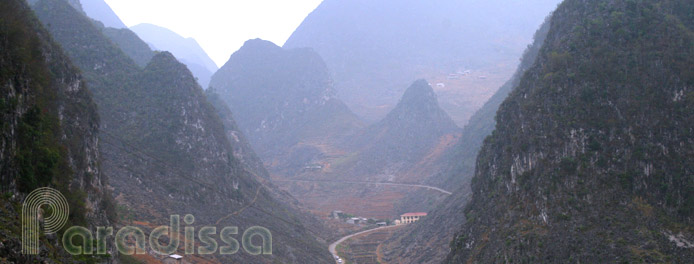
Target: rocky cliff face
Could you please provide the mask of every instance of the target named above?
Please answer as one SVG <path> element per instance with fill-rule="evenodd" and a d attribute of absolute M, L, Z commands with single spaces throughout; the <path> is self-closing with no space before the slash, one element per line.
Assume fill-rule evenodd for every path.
<path fill-rule="evenodd" d="M 566 0 L 554 13 L 547 38 L 537 60 L 528 70 L 498 112 L 496 130 L 485 142 L 478 157 L 476 174 L 472 182 L 473 199 L 465 211 L 468 221 L 456 235 L 446 262 L 611 262 L 686 262 L 692 258 L 694 191 L 692 138 L 694 109 L 691 88 L 694 83 L 693 61 L 694 41 L 692 13 L 694 6 L 690 1 L 588 1 Z"/>
<path fill-rule="evenodd" d="M 0 118 L 2 126 L 0 144 L 0 188 L 5 194 L 0 200 L 3 213 L 0 219 L 0 254 L 4 261 L 21 263 L 29 261 L 29 257 L 21 254 L 20 204 L 25 195 L 37 188 L 48 186 L 59 190 L 68 200 L 70 208 L 70 223 L 88 227 L 109 226 L 114 213 L 110 197 L 106 187 L 107 181 L 100 167 L 99 132 L 99 117 L 89 91 L 79 72 L 42 26 L 24 1 L 11 0 L 0 3 L 1 22 L 0 27 L 0 90 Z M 40 244 L 40 256 L 33 257 L 33 261 L 77 261 L 55 247 L 61 248 L 59 240 L 53 237 L 42 237 Z"/>
<path fill-rule="evenodd" d="M 225 132 L 224 124 L 189 70 L 168 52 L 157 53 L 143 70 L 86 18 L 60 0 L 41 0 L 34 7 L 39 17 L 65 49 L 74 62 L 83 70 L 103 117 L 101 132 L 104 171 L 110 176 L 114 194 L 122 208 L 120 221 L 125 224 L 136 224 L 146 228 L 167 223 L 170 214 L 194 214 L 196 224 L 222 227 L 237 226 L 243 231 L 254 225 L 267 227 L 273 235 L 273 255 L 254 256 L 240 252 L 230 256 L 215 255 L 205 256 L 208 261 L 256 263 L 284 262 L 289 263 L 305 263 L 317 260 L 327 262 L 331 256 L 324 250 L 325 245 L 312 232 L 317 228 L 304 226 L 304 216 L 288 206 L 289 201 L 279 201 L 273 189 L 237 158 Z"/>
<path fill-rule="evenodd" d="M 289 157 L 302 155 L 302 153 L 315 153 L 308 156 L 322 155 L 315 145 L 333 141 L 353 132 L 362 124 L 341 101 L 335 98 L 331 79 L 323 61 L 316 53 L 309 49 L 285 50 L 267 41 L 257 39 L 247 41 L 241 49 L 232 55 L 230 59 L 212 78 L 211 87 L 217 90 L 220 96 L 227 104 L 236 117 L 239 125 L 261 157 L 268 164 L 283 163 L 273 167 L 293 170 L 306 164 L 284 163 Z"/>
<path fill-rule="evenodd" d="M 521 78 L 529 67 L 535 62 L 540 49 L 545 39 L 551 23 L 545 22 L 535 34 L 535 41 L 526 51 L 514 76 L 473 116 L 468 124 L 464 127 L 459 141 L 436 161 L 438 172 L 428 179 L 429 184 L 453 191 L 453 195 L 437 201 L 437 206 L 431 210 L 429 216 L 419 222 L 412 228 L 396 232 L 392 238 L 384 243 L 384 259 L 396 262 L 421 263 L 440 263 L 449 252 L 449 243 L 465 220 L 464 208 L 471 196 L 470 181 L 474 174 L 477 155 L 485 138 L 494 130 L 496 112 L 503 101 L 519 84 Z M 399 207 L 420 209 L 433 198 L 423 190 L 411 194 L 400 203 Z"/>

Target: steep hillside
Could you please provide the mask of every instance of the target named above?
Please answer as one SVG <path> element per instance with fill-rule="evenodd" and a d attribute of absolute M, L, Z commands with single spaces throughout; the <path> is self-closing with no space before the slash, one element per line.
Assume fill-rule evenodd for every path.
<path fill-rule="evenodd" d="M 102 28 L 102 33 L 106 36 L 115 44 L 129 57 L 139 66 L 143 68 L 147 65 L 156 53 L 132 31 L 126 28 L 118 29 L 119 28 L 104 27 L 97 23 L 96 27 Z"/>
<path fill-rule="evenodd" d="M 233 148 L 227 138 L 224 126 L 212 105 L 208 103 L 203 91 L 187 68 L 167 52 L 157 53 L 145 68 L 141 69 L 86 18 L 60 0 L 41 0 L 33 7 L 43 23 L 50 26 L 50 31 L 72 59 L 83 71 L 97 102 L 102 119 L 101 134 L 104 172 L 108 174 L 121 211 L 120 223 L 137 225 L 147 229 L 156 225 L 168 223 L 168 216 L 172 214 L 194 214 L 196 225 L 229 226 L 238 226 L 240 231 L 256 225 L 268 228 L 273 236 L 273 255 L 254 256 L 240 252 L 234 255 L 186 256 L 191 261 L 201 261 L 201 257 L 217 262 L 270 263 L 276 262 L 301 263 L 315 261 L 328 262 L 330 257 L 325 251 L 325 244 L 314 236 L 317 224 L 304 221 L 305 216 L 289 207 L 289 201 L 277 200 L 275 192 L 262 181 L 262 177 L 253 174 L 235 157 Z"/>
<path fill-rule="evenodd" d="M 0 190 L 3 194 L 0 200 L 0 262 L 18 263 L 41 262 L 74 262 L 79 260 L 60 250 L 58 236 L 40 236 L 40 256 L 21 255 L 21 203 L 28 193 L 39 187 L 51 187 L 59 190 L 68 200 L 70 211 L 69 217 L 70 225 L 79 225 L 92 228 L 96 226 L 109 226 L 115 212 L 106 186 L 107 181 L 99 165 L 100 156 L 98 138 L 99 117 L 88 90 L 78 71 L 40 23 L 23 0 L 9 0 L 0 2 L 0 87 L 0 158 Z M 83 257 L 81 261 L 92 263 L 106 259 Z"/>
<path fill-rule="evenodd" d="M 485 105 L 473 115 L 470 121 L 463 129 L 461 138 L 456 145 L 450 152 L 446 154 L 442 161 L 446 163 L 447 168 L 441 173 L 429 179 L 430 184 L 442 187 L 445 186 L 456 189 L 459 186 L 468 185 L 475 171 L 475 166 L 477 155 L 483 143 L 484 139 L 492 133 L 496 125 L 495 119 L 497 111 L 502 103 L 508 96 L 519 84 L 521 78 L 526 71 L 536 61 L 538 53 L 544 42 L 550 26 L 548 19 L 538 30 L 535 34 L 533 43 L 528 47 L 520 61 L 518 68 L 512 78 L 498 90 Z"/>
<path fill-rule="evenodd" d="M 241 161 L 241 163 L 247 166 L 249 170 L 264 178 L 269 178 L 269 174 L 264 166 L 263 162 L 256 154 L 250 144 L 245 135 L 236 123 L 233 114 L 229 108 L 219 95 L 215 89 L 207 89 L 205 93 L 207 100 L 215 109 L 224 125 L 227 138 L 234 150 L 233 152 L 235 157 Z"/>
<path fill-rule="evenodd" d="M 423 183 L 436 170 L 437 160 L 457 141 L 459 129 L 452 120 L 439 106 L 436 94 L 425 80 L 418 80 L 409 87 L 396 107 L 382 120 L 345 139 L 341 142 L 329 145 L 331 155 L 317 155 L 303 162 L 304 168 L 281 179 L 292 182 L 284 185 L 290 192 L 308 206 L 315 210 L 328 213 L 334 210 L 340 210 L 357 215 L 384 219 L 393 217 L 403 212 L 393 206 L 397 201 L 410 196 L 419 187 L 411 186 L 394 186 L 387 183 L 418 185 Z M 424 200 L 445 198 L 445 193 L 427 190 L 422 192 L 418 199 Z M 433 204 L 421 205 L 418 200 L 416 206 L 399 209 L 426 210 Z M 385 183 L 385 185 L 359 184 L 358 183 Z"/>
<path fill-rule="evenodd" d="M 395 108 L 382 120 L 375 124 L 370 126 L 358 136 L 349 140 L 359 152 L 359 156 L 354 163 L 345 164 L 348 168 L 344 168 L 349 174 L 364 175 L 375 175 L 401 172 L 424 158 L 439 142 L 443 136 L 457 133 L 459 129 L 448 115 L 439 106 L 436 95 L 426 80 L 418 80 L 408 88 Z M 392 179 L 383 179 L 396 182 L 404 179 Z"/>
<path fill-rule="evenodd" d="M 435 84 L 442 83 L 445 87 L 434 87 L 442 100 L 442 105 L 462 127 L 469 118 L 512 74 L 518 58 L 545 16 L 555 7 L 559 0 L 506 1 L 441 0 L 427 1 L 407 0 L 403 1 L 385 0 L 328 0 L 322 2 L 303 22 L 285 43 L 284 48 L 312 47 L 323 57 L 334 76 L 338 97 L 345 101 L 359 116 L 368 120 L 380 120 L 396 105 L 400 96 L 413 79 L 424 78 Z"/>
<path fill-rule="evenodd" d="M 257 39 L 247 41 L 241 49 L 233 54 L 230 59 L 212 78 L 211 85 L 219 94 L 236 116 L 238 124 L 264 162 L 273 165 L 270 169 L 287 170 L 295 171 L 303 167 L 314 158 L 325 154 L 318 146 L 324 144 L 331 144 L 360 128 L 361 123 L 341 101 L 335 98 L 331 79 L 323 61 L 316 53 L 309 49 L 285 50 L 270 42 Z M 292 157 L 300 157 L 301 160 L 288 161 Z"/>
<path fill-rule="evenodd" d="M 694 103 L 691 88 L 694 83 L 694 24 L 691 16 L 694 6 L 690 1 L 640 1 L 620 0 L 611 2 L 567 0 L 554 12 L 547 38 L 536 62 L 527 70 L 517 87 L 499 109 L 496 130 L 485 142 L 478 157 L 476 173 L 472 183 L 473 199 L 465 210 L 468 221 L 456 235 L 446 262 L 575 262 L 590 263 L 613 262 L 688 262 L 694 255 L 692 250 L 694 209 L 693 146 Z"/>
<path fill-rule="evenodd" d="M 133 31 L 142 39 L 151 45 L 154 49 L 171 52 L 178 60 L 187 65 L 199 82 L 202 87 L 206 89 L 209 85 L 212 74 L 218 70 L 218 67 L 200 46 L 195 39 L 189 38 L 185 38 L 170 30 L 165 28 L 150 24 L 139 24 L 130 28 Z"/>
<path fill-rule="evenodd" d="M 470 187 L 470 181 L 474 174 L 477 155 L 485 138 L 491 134 L 496 124 L 495 118 L 496 112 L 508 94 L 518 86 L 521 78 L 526 71 L 536 60 L 540 49 L 546 38 L 550 24 L 547 20 L 535 34 L 535 41 L 526 51 L 515 74 L 473 117 L 470 122 L 463 130 L 460 140 L 436 161 L 439 171 L 428 179 L 429 184 L 453 191 L 453 194 L 444 200 L 430 201 L 436 198 L 423 191 L 414 192 L 398 204 L 399 211 L 421 211 L 426 209 L 425 204 L 439 204 L 428 216 L 412 228 L 397 232 L 390 240 L 385 242 L 383 248 L 385 260 L 397 262 L 420 263 L 440 263 L 449 252 L 449 243 L 465 220 L 464 207 L 469 200 L 471 194 Z"/>

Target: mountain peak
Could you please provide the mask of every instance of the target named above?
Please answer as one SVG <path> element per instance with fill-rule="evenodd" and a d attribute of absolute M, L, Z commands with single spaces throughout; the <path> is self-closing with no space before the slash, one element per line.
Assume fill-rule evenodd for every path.
<path fill-rule="evenodd" d="M 259 39 L 261 38 L 257 38 L 255 39 L 250 39 L 245 42 L 241 49 L 241 50 L 248 49 L 260 49 L 258 48 L 267 49 L 281 49 L 279 46 L 272 42 L 267 40 Z"/>
<path fill-rule="evenodd" d="M 213 73 L 217 71 L 218 67 L 205 51 L 194 38 L 186 38 L 169 29 L 156 25 L 143 23 L 129 28 L 134 32 L 144 41 L 148 43 L 153 49 L 171 52 L 179 61 L 187 66 L 198 80 L 201 86 L 206 88 L 209 84 L 210 79 Z"/>
<path fill-rule="evenodd" d="M 432 88 L 426 80 L 421 79 L 414 82 L 405 92 L 397 105 L 386 117 L 382 122 L 398 122 L 421 123 L 429 123 L 434 124 L 438 127 L 445 128 L 444 130 L 449 131 L 457 129 L 457 127 L 448 114 L 440 107 L 437 96 Z M 419 125 L 413 124 L 414 128 Z"/>
<path fill-rule="evenodd" d="M 187 71 L 190 78 L 194 78 L 185 65 L 178 61 L 176 57 L 171 53 L 167 51 L 163 52 L 157 52 L 145 69 L 152 70 L 156 70 L 161 68 L 163 69 L 174 70 L 179 72 L 183 71 Z"/>
<path fill-rule="evenodd" d="M 356 118 L 342 102 L 335 98 L 331 75 L 321 57 L 310 49 L 284 49 L 269 41 L 258 39 L 247 40 L 240 49 L 231 55 L 229 60 L 212 76 L 211 87 L 218 89 L 220 95 L 237 117 L 238 126 L 248 135 L 251 142 L 262 157 L 269 158 L 268 153 L 282 153 L 276 149 L 288 148 L 309 136 L 331 134 L 325 131 L 335 128 L 328 125 L 335 120 L 346 120 L 344 129 L 338 129 L 340 133 L 353 129 L 352 124 L 358 122 Z"/>
<path fill-rule="evenodd" d="M 158 64 L 180 64 L 173 54 L 167 51 L 163 51 L 161 52 L 157 52 L 153 58 L 152 59 L 151 64 L 155 63 Z"/>
<path fill-rule="evenodd" d="M 406 91 L 398 104 L 385 118 L 369 127 L 358 139 L 354 141 L 356 146 L 372 146 L 369 152 L 387 156 L 393 160 L 415 160 L 433 146 L 442 136 L 454 133 L 459 129 L 450 116 L 443 110 L 439 106 L 436 95 L 426 80 L 417 80 Z M 399 149 L 398 153 L 393 153 L 391 149 Z"/>
<path fill-rule="evenodd" d="M 436 104 L 438 107 L 438 100 L 436 95 L 433 89 L 426 80 L 421 79 L 414 82 L 405 92 L 403 96 L 400 101 L 399 105 L 404 104 Z"/>

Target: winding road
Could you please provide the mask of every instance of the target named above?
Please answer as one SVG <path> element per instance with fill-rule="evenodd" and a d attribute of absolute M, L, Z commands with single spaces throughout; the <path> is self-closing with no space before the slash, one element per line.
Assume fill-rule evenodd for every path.
<path fill-rule="evenodd" d="M 333 243 L 329 246 L 329 250 L 332 255 L 333 256 L 337 256 L 337 252 L 336 249 L 339 244 L 353 237 L 364 234 L 383 229 L 393 228 L 399 226 L 383 226 L 385 227 L 380 227 L 363 231 L 346 236 Z"/>
<path fill-rule="evenodd" d="M 435 191 L 442 193 L 446 195 L 451 195 L 452 193 L 437 187 L 424 185 L 414 184 L 395 183 L 379 182 L 352 181 L 341 181 L 319 180 L 293 180 L 273 179 L 274 182 L 295 182 L 318 183 L 331 183 L 354 184 L 360 184 L 377 185 L 394 186 L 409 187 L 422 188 Z"/>

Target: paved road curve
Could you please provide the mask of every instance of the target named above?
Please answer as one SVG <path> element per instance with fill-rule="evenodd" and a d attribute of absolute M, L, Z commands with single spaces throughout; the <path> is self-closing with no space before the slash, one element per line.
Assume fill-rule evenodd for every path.
<path fill-rule="evenodd" d="M 337 255 L 336 247 L 341 243 L 353 237 L 364 234 L 383 229 L 393 228 L 399 226 L 387 226 L 383 227 L 380 227 L 363 231 L 346 236 L 333 243 L 329 246 L 329 250 L 333 257 Z"/>
<path fill-rule="evenodd" d="M 410 187 L 423 188 L 439 192 L 447 195 L 451 195 L 452 193 L 448 191 L 432 186 L 413 184 L 396 183 L 378 182 L 372 182 L 350 181 L 340 181 L 318 180 L 289 180 L 273 179 L 274 182 L 298 182 L 317 183 L 315 182 L 324 183 L 332 183 L 355 184 L 359 184 L 378 185 L 395 186 Z"/>

